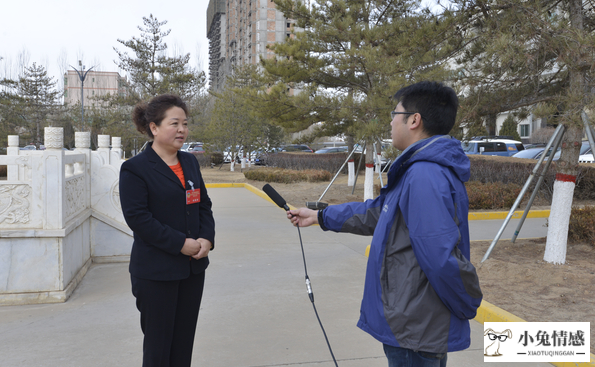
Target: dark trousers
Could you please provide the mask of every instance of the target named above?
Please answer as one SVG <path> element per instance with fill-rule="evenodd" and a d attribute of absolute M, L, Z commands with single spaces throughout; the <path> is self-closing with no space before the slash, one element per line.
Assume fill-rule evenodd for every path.
<path fill-rule="evenodd" d="M 131 275 L 132 292 L 136 299 L 136 305 L 141 315 L 141 328 L 144 334 L 143 351 L 143 367 L 190 367 L 195 333 L 203 290 L 205 277 L 204 271 L 199 274 L 191 274 L 189 278 L 177 281 L 155 281 L 137 278 Z"/>
<path fill-rule="evenodd" d="M 395 347 L 383 343 L 383 347 L 388 360 L 388 367 L 446 367 L 447 359 L 447 353 L 434 353 L 419 351 L 414 351 L 410 349 Z"/>

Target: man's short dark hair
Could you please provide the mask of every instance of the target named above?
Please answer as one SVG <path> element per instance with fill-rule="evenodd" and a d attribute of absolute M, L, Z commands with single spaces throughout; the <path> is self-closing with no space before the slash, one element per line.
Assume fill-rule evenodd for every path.
<path fill-rule="evenodd" d="M 438 82 L 426 81 L 422 81 L 399 90 L 393 97 L 394 100 L 401 103 L 405 111 L 421 113 L 424 131 L 430 136 L 437 135 L 445 135 L 449 133 L 455 123 L 458 106 L 458 97 L 453 89 Z"/>

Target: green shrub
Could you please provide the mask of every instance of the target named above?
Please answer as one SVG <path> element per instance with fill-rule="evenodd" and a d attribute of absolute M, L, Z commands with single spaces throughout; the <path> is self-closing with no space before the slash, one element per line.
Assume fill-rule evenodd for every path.
<path fill-rule="evenodd" d="M 595 247 L 595 207 L 587 207 L 583 208 L 573 207 L 571 213 L 568 232 L 568 241 L 572 243 L 588 243 Z"/>
<path fill-rule="evenodd" d="M 489 183 L 484 183 L 477 181 L 471 181 L 466 183 L 467 192 L 469 199 L 469 210 L 494 209 L 510 209 L 517 198 L 522 188 L 522 186 L 512 183 L 505 184 L 497 182 Z"/>
<path fill-rule="evenodd" d="M 330 181 L 331 177 L 330 172 L 323 170 L 295 170 L 275 168 L 270 168 L 259 168 L 246 171 L 244 174 L 247 179 L 266 182 L 289 183 L 301 182 L 302 181 L 313 182 Z"/>

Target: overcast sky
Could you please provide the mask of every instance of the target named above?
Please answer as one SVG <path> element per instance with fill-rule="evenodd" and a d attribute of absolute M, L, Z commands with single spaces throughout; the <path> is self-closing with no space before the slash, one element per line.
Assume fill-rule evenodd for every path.
<path fill-rule="evenodd" d="M 0 77 L 6 76 L 15 78 L 19 57 L 23 53 L 28 56 L 29 65 L 34 62 L 46 66 L 50 75 L 60 82 L 61 63 L 78 67 L 78 60 L 82 59 L 86 67 L 97 65 L 96 70 L 105 71 L 119 71 L 114 62 L 117 58 L 113 46 L 121 51 L 128 50 L 116 40 L 129 40 L 134 36 L 141 36 L 137 26 L 142 25 L 142 17 L 152 14 L 160 21 L 167 20 L 167 24 L 161 29 L 171 29 L 171 33 L 164 39 L 172 56 L 174 50 L 191 54 L 191 65 L 208 73 L 208 40 L 206 36 L 206 15 L 208 0 L 101 0 L 96 2 L 43 0 L 11 1 L 2 1 L 0 16 L 0 58 Z"/>

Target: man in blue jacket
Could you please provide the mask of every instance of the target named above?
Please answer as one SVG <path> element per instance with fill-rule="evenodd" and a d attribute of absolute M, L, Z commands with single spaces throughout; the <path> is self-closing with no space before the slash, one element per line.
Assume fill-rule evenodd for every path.
<path fill-rule="evenodd" d="M 368 261 L 364 291 L 358 326 L 383 343 L 389 367 L 446 366 L 447 353 L 468 348 L 470 344 L 470 328 L 468 320 L 474 317 L 481 302 L 482 296 L 476 271 L 470 260 L 470 248 L 468 222 L 468 199 L 464 183 L 470 176 L 470 162 L 461 147 L 461 143 L 448 135 L 455 122 L 459 99 L 453 89 L 437 82 L 420 82 L 399 90 L 393 97 L 398 103 L 391 116 L 393 146 L 403 152 L 393 164 L 388 174 L 388 182 L 376 199 L 330 206 L 319 212 L 304 208 L 288 211 L 288 217 L 293 223 L 302 227 L 318 223 L 323 230 L 373 236 Z"/>

